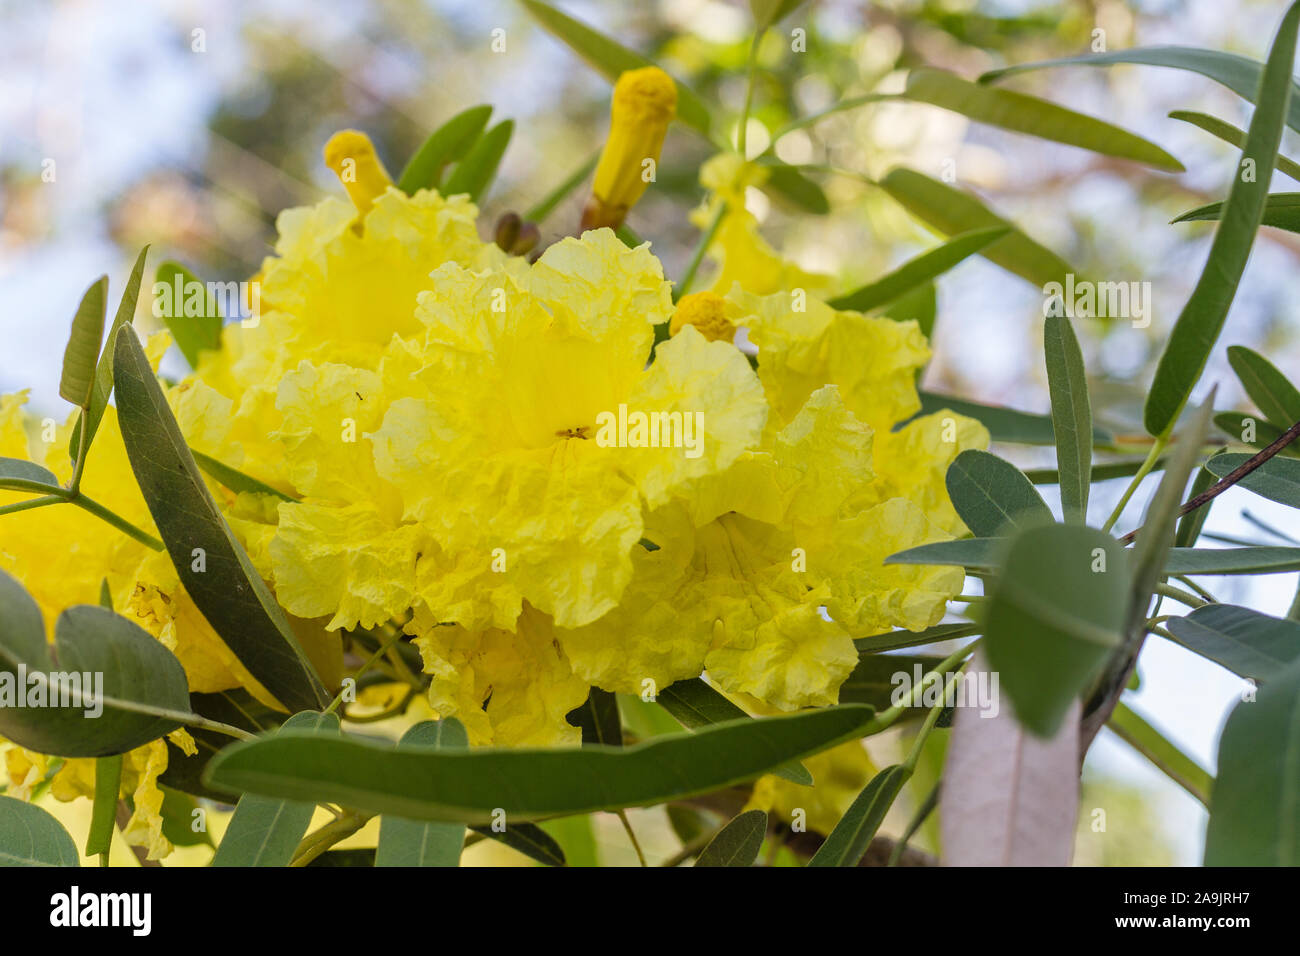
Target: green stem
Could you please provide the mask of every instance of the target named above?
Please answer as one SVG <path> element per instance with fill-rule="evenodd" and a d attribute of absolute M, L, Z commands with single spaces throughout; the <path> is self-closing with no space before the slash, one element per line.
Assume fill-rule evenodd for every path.
<path fill-rule="evenodd" d="M 624 809 L 618 809 L 617 814 L 630 840 L 640 864 L 643 868 L 648 866 L 646 859 L 635 833 Z"/>
<path fill-rule="evenodd" d="M 97 502 L 78 492 L 65 500 L 98 517 L 129 536 L 156 551 L 164 551 L 164 545 L 162 541 L 131 523 Z"/>
<path fill-rule="evenodd" d="M 940 679 L 943 675 L 966 660 L 982 638 L 978 638 L 946 658 L 929 671 L 899 704 L 891 707 L 872 718 L 865 726 L 862 737 L 873 735 L 887 729 L 904 716 L 914 705 L 932 679 Z"/>
<path fill-rule="evenodd" d="M 313 833 L 306 836 L 297 849 L 290 865 L 292 867 L 304 867 L 314 860 L 333 846 L 362 829 L 371 817 L 368 815 L 351 812 L 324 825 Z"/>
<path fill-rule="evenodd" d="M 538 225 L 575 189 L 580 185 L 595 168 L 599 160 L 600 152 L 597 151 L 555 189 L 523 214 L 522 219 Z"/>
<path fill-rule="evenodd" d="M 394 629 L 393 633 L 360 667 L 352 676 L 354 681 L 361 676 L 393 647 L 402 638 L 402 633 Z M 337 710 L 343 700 L 343 696 L 347 689 L 345 686 L 334 698 L 322 713 L 330 714 Z"/>
<path fill-rule="evenodd" d="M 1143 463 L 1128 485 L 1115 508 L 1102 527 L 1103 531 L 1110 532 L 1121 516 L 1124 510 L 1137 488 L 1154 467 L 1168 443 L 1168 436 L 1159 436 L 1153 443 Z"/>
<path fill-rule="evenodd" d="M 51 494 L 18 502 L 0 507 L 0 516 L 16 513 L 66 501 L 66 496 L 59 494 Z"/>
<path fill-rule="evenodd" d="M 742 159 L 747 159 L 747 126 L 751 111 L 754 91 L 758 53 L 762 38 L 766 32 L 767 27 L 762 27 L 756 31 L 750 47 L 747 64 L 747 72 L 746 93 L 737 133 L 737 150 Z"/>
<path fill-rule="evenodd" d="M 1205 606 L 1208 602 L 1195 595 L 1166 583 L 1161 583 L 1156 586 L 1156 593 L 1173 599 L 1189 607 L 1194 608 Z"/>
<path fill-rule="evenodd" d="M 88 454 L 87 442 L 88 426 L 88 408 L 83 407 L 79 420 L 79 434 L 77 459 L 74 465 L 74 470 L 69 485 L 69 490 L 74 497 L 77 495 Z"/>
<path fill-rule="evenodd" d="M 674 303 L 689 292 L 697 273 L 726 213 L 727 205 L 725 201 L 721 201 L 711 221 L 702 235 L 683 276 L 673 293 Z"/>

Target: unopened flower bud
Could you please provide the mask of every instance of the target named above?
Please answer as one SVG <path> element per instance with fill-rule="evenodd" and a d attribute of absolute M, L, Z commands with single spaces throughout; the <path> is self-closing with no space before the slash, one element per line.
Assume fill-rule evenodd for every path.
<path fill-rule="evenodd" d="M 324 148 L 324 162 L 337 175 L 347 191 L 360 216 L 364 216 L 370 209 L 375 200 L 394 184 L 378 157 L 371 141 L 364 133 L 354 130 L 342 130 L 331 137 Z"/>

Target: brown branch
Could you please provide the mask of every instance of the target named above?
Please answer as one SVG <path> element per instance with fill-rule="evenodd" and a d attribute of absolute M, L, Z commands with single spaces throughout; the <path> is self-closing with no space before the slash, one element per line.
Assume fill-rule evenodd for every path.
<path fill-rule="evenodd" d="M 1248 475 L 1276 455 L 1300 436 L 1300 420 L 1290 427 L 1277 439 L 1205 490 L 1188 501 L 1179 509 L 1178 517 L 1182 517 L 1206 504 Z M 1131 543 L 1143 528 L 1139 527 L 1118 538 L 1121 543 Z"/>

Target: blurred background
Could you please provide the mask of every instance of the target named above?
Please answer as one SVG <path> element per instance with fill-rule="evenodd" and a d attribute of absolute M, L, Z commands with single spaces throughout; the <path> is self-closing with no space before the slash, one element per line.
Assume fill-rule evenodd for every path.
<path fill-rule="evenodd" d="M 63 418 L 68 408 L 57 396 L 58 369 L 68 323 L 87 284 L 107 271 L 114 302 L 139 246 L 152 243 L 151 263 L 176 258 L 207 279 L 247 279 L 270 250 L 278 211 L 343 192 L 320 158 L 325 139 L 344 126 L 366 130 L 395 174 L 432 129 L 469 104 L 488 103 L 517 127 L 495 185 L 483 204 L 483 234 L 499 214 L 533 205 L 586 161 L 604 140 L 610 87 L 510 0 L 287 0 L 200 2 L 181 0 L 0 0 L 0 394 L 30 388 L 33 412 Z M 1200 110 L 1245 127 L 1250 105 L 1207 79 L 1181 71 L 1122 66 L 1034 72 L 1006 84 L 1140 132 L 1177 156 L 1188 169 L 1177 176 L 984 127 L 922 104 L 882 104 L 848 112 L 780 139 L 775 152 L 788 163 L 828 165 L 862 174 L 820 176 L 833 213 L 813 217 L 756 194 L 752 204 L 769 239 L 807 269 L 833 274 L 851 289 L 936 241 L 865 179 L 903 163 L 937 178 L 950 167 L 959 182 L 1087 274 L 1153 284 L 1152 327 L 1091 320 L 1078 323 L 1102 425 L 1137 433 L 1145 387 L 1165 336 L 1200 272 L 1213 230 L 1211 223 L 1168 224 L 1176 214 L 1224 196 L 1238 151 L 1166 115 L 1173 109 Z M 748 145 L 761 150 L 781 125 L 862 93 L 897 88 L 909 67 L 930 63 L 970 78 L 1004 64 L 1086 53 L 1101 28 L 1109 50 L 1166 43 L 1230 50 L 1262 60 L 1285 5 L 1277 0 L 812 0 L 771 32 L 762 46 Z M 929 389 L 1037 412 L 1049 409 L 1041 339 L 1043 291 L 976 257 L 942 278 Z M 1197 863 L 1207 816 L 1199 804 L 1106 732 L 1089 758 L 1076 859 L 1081 864 Z M 741 111 L 752 20 L 745 0 L 557 0 L 558 7 L 659 62 L 729 117 Z M 1223 356 L 1223 344 L 1249 344 L 1294 378 L 1300 374 L 1294 277 L 1300 264 L 1300 236 L 1264 228 L 1205 383 L 1220 383 L 1219 408 L 1248 408 Z M 1212 771 L 1218 731 L 1244 684 L 1232 675 L 1154 636 L 1140 662 L 1143 682 L 1132 706 Z M 677 126 L 664 149 L 657 181 L 628 222 L 679 277 L 699 237 L 686 215 L 703 198 L 696 172 L 713 148 Z M 1288 510 L 1235 489 L 1217 502 L 1207 527 L 1215 533 L 1280 544 L 1251 518 L 1287 530 Z M 1296 590 L 1295 575 L 1204 581 L 1219 598 L 1282 615 Z M 586 189 L 580 189 L 543 224 L 548 240 L 575 228 Z M 596 836 L 607 863 L 631 855 L 615 822 Z M 1051 449 L 997 449 L 1023 466 L 1052 465 Z M 1094 520 L 1104 519 L 1125 483 L 1119 480 L 1093 495 Z M 791 54 L 789 30 L 806 29 L 806 53 Z M 1107 808 L 1107 832 L 1090 829 L 1093 807 Z M 496 29 L 505 30 L 505 52 L 490 50 Z M 1282 151 L 1300 152 L 1289 130 Z"/>

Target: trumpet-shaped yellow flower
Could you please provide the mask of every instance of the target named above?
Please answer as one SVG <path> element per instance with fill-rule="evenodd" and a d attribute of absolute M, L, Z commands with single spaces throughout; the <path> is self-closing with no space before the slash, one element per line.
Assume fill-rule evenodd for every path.
<path fill-rule="evenodd" d="M 730 464 L 759 438 L 766 412 L 757 380 L 739 351 L 689 330 L 660 346 L 655 363 L 646 369 L 654 325 L 666 320 L 672 305 L 659 264 L 644 247 L 629 251 L 607 229 L 562 241 L 530 268 L 472 272 L 448 264 L 436 272 L 436 291 L 421 295 L 419 315 L 426 326 L 423 366 L 411 378 L 393 385 L 414 393 L 391 404 L 374 438 L 377 471 L 402 494 L 405 518 L 423 523 L 444 555 L 485 555 L 476 575 L 480 610 L 465 625 L 481 626 L 490 620 L 498 591 L 515 592 L 567 628 L 586 624 L 614 608 L 631 574 L 631 550 L 643 534 L 642 504 L 657 508 Z M 661 441 L 617 424 L 631 414 L 672 416 Z"/>
<path fill-rule="evenodd" d="M 610 133 L 594 174 L 592 197 L 584 211 L 582 228 L 617 227 L 644 192 L 652 178 L 667 130 L 676 113 L 677 93 L 673 80 L 661 69 L 651 66 L 624 72 L 615 84 L 611 109 Z"/>

